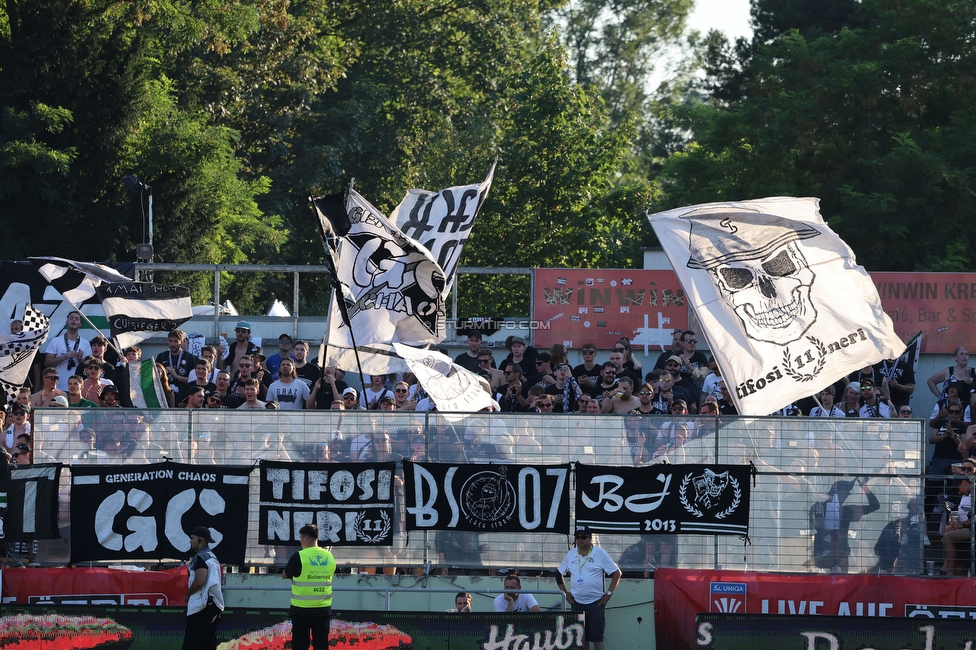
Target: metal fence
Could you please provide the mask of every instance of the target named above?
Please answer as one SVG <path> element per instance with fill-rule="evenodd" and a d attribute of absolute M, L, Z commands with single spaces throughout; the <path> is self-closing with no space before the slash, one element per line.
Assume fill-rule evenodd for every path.
<path fill-rule="evenodd" d="M 755 464 L 757 473 L 752 491 L 749 543 L 736 537 L 683 535 L 600 535 L 596 541 L 628 572 L 648 573 L 657 567 L 716 568 L 795 572 L 832 571 L 815 562 L 810 506 L 823 502 L 834 483 L 861 476 L 881 506 L 851 524 L 847 538 L 850 573 L 879 569 L 875 546 L 886 524 L 909 516 L 909 507 L 923 500 L 926 441 L 923 421 L 810 418 L 703 417 L 459 413 L 455 414 L 371 411 L 305 411 L 89 409 L 83 410 L 41 409 L 35 413 L 35 462 L 58 461 L 66 464 L 159 462 L 164 459 L 201 464 L 249 465 L 261 459 L 325 462 L 339 454 L 350 454 L 356 438 L 384 430 L 393 434 L 393 451 L 408 458 L 456 462 L 464 459 L 452 441 L 479 438 L 493 446 L 484 462 L 558 463 L 575 462 L 613 466 L 635 465 L 634 439 L 642 431 L 646 443 L 636 452 L 655 462 Z M 398 494 L 400 515 L 394 545 L 385 549 L 342 548 L 343 563 L 362 569 L 419 571 L 430 563 L 434 570 L 499 568 L 552 569 L 573 541 L 564 534 L 404 532 L 403 493 Z M 282 565 L 293 549 L 267 547 L 257 544 L 257 474 L 252 475 L 247 562 L 253 565 Z M 909 575 L 924 570 L 924 534 L 915 550 L 907 549 L 892 570 Z M 51 565 L 67 561 L 67 542 L 43 544 L 37 561 Z M 63 472 L 61 526 L 66 535 L 70 533 L 68 513 L 70 470 Z M 865 505 L 869 497 L 855 488 L 846 504 Z M 410 436 L 423 436 L 424 444 L 410 444 Z"/>

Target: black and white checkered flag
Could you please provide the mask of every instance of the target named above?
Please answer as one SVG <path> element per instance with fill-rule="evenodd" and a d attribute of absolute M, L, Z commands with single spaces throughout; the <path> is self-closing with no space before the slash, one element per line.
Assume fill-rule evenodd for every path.
<path fill-rule="evenodd" d="M 23 319 L 24 329 L 20 333 L 0 336 L 0 387 L 6 393 L 7 403 L 15 398 L 20 389 L 26 382 L 30 367 L 37 352 L 46 339 L 50 328 L 50 319 L 27 303 Z"/>

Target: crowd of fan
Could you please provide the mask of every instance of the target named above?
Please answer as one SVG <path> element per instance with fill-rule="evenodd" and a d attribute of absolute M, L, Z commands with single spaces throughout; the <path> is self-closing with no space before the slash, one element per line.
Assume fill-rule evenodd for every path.
<path fill-rule="evenodd" d="M 660 426 L 628 417 L 625 428 L 633 462 L 643 465 L 712 429 L 707 416 L 737 415 L 729 390 L 716 362 L 699 351 L 696 332 L 675 329 L 670 349 L 659 354 L 653 367 L 646 370 L 635 356 L 627 337 L 616 341 L 606 360 L 599 360 L 597 347 L 590 342 L 579 348 L 583 363 L 571 366 L 566 346 L 557 343 L 547 351 L 538 351 L 516 335 L 506 341 L 507 356 L 499 361 L 476 330 L 467 336 L 467 349 L 455 358 L 455 363 L 478 375 L 496 410 L 504 413 L 657 415 L 670 417 Z M 362 390 L 349 386 L 341 369 L 320 366 L 309 360 L 310 344 L 281 333 L 276 351 L 268 357 L 251 339 L 250 324 L 241 320 L 235 329 L 235 340 L 225 348 L 204 344 L 198 358 L 188 350 L 186 335 L 180 329 L 168 333 L 168 349 L 154 358 L 169 407 L 196 409 L 323 409 L 395 411 L 433 411 L 437 408 L 412 374 L 363 376 Z M 74 311 L 67 317 L 63 331 L 49 342 L 40 374 L 41 388 L 32 393 L 26 387 L 6 411 L 4 447 L 15 463 L 31 462 L 31 409 L 41 407 L 70 409 L 132 407 L 127 365 L 142 362 L 142 351 L 137 347 L 126 348 L 121 360 L 107 340 L 99 335 L 89 341 L 80 336 L 81 315 Z M 907 400 L 914 388 L 914 376 L 892 363 L 884 362 L 858 371 L 813 395 L 771 415 L 832 417 L 913 417 Z M 116 440 L 84 426 L 92 440 L 93 452 L 128 454 L 134 438 Z M 953 413 L 950 401 L 962 399 L 957 388 L 974 385 L 957 379 L 949 369 L 941 413 L 933 413 L 933 427 L 938 416 L 949 422 Z M 412 458 L 420 449 L 421 425 L 415 441 L 391 431 L 394 454 Z M 315 449 L 313 457 L 361 459 L 354 442 L 345 441 L 343 449 Z M 462 457 L 478 457 L 480 444 L 465 450 Z M 471 435 L 455 436 L 457 442 L 471 447 Z M 336 446 L 337 441 L 325 441 L 322 447 Z M 135 445 L 136 458 L 144 450 Z"/>

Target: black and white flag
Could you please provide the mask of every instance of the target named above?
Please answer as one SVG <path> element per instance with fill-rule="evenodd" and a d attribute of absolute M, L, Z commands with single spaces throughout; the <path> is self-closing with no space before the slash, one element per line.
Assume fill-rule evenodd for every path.
<path fill-rule="evenodd" d="M 5 394 L 5 404 L 14 400 L 21 387 L 26 383 L 31 366 L 38 350 L 48 336 L 50 324 L 48 317 L 28 303 L 25 307 L 23 322 L 23 329 L 19 334 L 0 335 L 0 384 Z"/>
<path fill-rule="evenodd" d="M 320 229 L 322 233 L 346 233 L 327 243 L 335 246 L 333 257 L 338 278 L 341 285 L 350 323 L 345 322 L 333 292 L 325 338 L 327 348 L 325 365 L 345 369 L 357 368 L 353 346 L 360 348 L 363 372 L 373 374 L 406 371 L 406 365 L 390 351 L 393 342 L 421 345 L 440 342 L 445 336 L 445 309 L 446 287 L 443 271 L 426 247 L 406 236 L 379 211 L 354 190 L 349 190 L 346 209 L 348 224 L 323 223 Z M 332 213 L 316 209 L 319 221 L 332 219 Z M 370 354 L 377 354 L 376 365 L 371 365 Z"/>
<path fill-rule="evenodd" d="M 249 467 L 194 465 L 164 462 L 144 465 L 72 466 L 71 515 L 71 559 L 73 563 L 92 560 L 173 559 L 187 557 L 190 551 L 189 531 L 200 525 L 210 527 L 215 543 L 210 545 L 222 563 L 244 564 L 247 533 Z"/>
<path fill-rule="evenodd" d="M 189 288 L 145 282 L 128 281 L 120 283 L 102 283 L 96 289 L 110 327 L 112 337 L 116 338 L 120 348 L 136 345 L 148 339 L 173 330 L 193 317 Z"/>
<path fill-rule="evenodd" d="M 863 267 L 857 265 L 853 252 L 830 228 L 819 213 L 818 198 L 777 197 L 747 201 L 696 205 L 650 215 L 650 222 L 677 275 L 725 379 L 739 414 L 766 416 L 863 367 L 900 356 L 905 349 L 882 305 L 875 285 Z M 836 287 L 844 287 L 844 300 L 838 300 Z"/>
<path fill-rule="evenodd" d="M 58 523 L 58 492 L 61 464 L 44 464 L 9 470 L 7 486 L 7 510 L 3 517 L 1 538 L 9 542 L 59 538 Z"/>
<path fill-rule="evenodd" d="M 393 349 L 405 362 L 410 370 L 417 378 L 420 385 L 441 412 L 476 412 L 492 406 L 491 396 L 482 388 L 477 375 L 454 363 L 449 357 L 434 350 L 422 350 L 394 342 Z"/>
<path fill-rule="evenodd" d="M 96 287 L 103 283 L 123 283 L 131 280 L 108 266 L 95 263 L 80 262 L 54 257 L 30 257 L 29 259 L 35 266 L 40 274 L 67 300 L 75 305 L 79 305 L 96 294 Z"/>
<path fill-rule="evenodd" d="M 394 492 L 395 463 L 351 463 L 327 464 L 260 461 L 260 497 L 258 542 L 265 544 L 300 545 L 299 529 L 308 524 L 318 525 L 320 543 L 329 546 L 392 546 L 395 531 Z"/>
<path fill-rule="evenodd" d="M 748 535 L 750 504 L 750 467 L 741 465 L 657 465 L 634 468 L 584 465 L 576 463 L 576 525 L 585 524 L 596 532 L 630 534 L 723 534 Z"/>
<path fill-rule="evenodd" d="M 518 465 L 510 464 L 488 465 L 459 465 L 403 461 L 407 519 L 406 530 L 449 530 L 483 532 L 567 533 L 569 529 L 569 465 Z"/>
<path fill-rule="evenodd" d="M 485 180 L 479 184 L 451 187 L 435 192 L 419 189 L 411 189 L 389 217 L 405 235 L 418 241 L 430 251 L 443 271 L 446 281 L 446 288 L 450 291 L 465 241 L 470 233 L 475 219 L 483 204 L 491 186 L 497 161 L 492 166 Z"/>

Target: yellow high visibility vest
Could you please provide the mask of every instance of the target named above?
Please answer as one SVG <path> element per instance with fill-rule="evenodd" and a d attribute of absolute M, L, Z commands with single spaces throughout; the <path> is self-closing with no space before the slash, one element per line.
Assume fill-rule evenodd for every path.
<path fill-rule="evenodd" d="M 336 569 L 336 563 L 331 552 L 318 546 L 313 546 L 299 551 L 302 567 L 302 571 L 300 576 L 292 578 L 292 591 L 291 606 L 303 608 L 319 608 L 332 606 L 332 579 Z"/>

